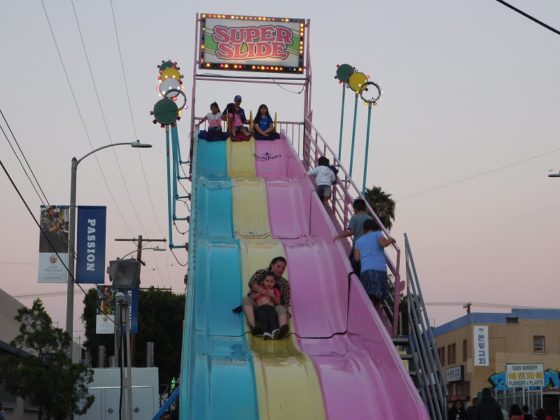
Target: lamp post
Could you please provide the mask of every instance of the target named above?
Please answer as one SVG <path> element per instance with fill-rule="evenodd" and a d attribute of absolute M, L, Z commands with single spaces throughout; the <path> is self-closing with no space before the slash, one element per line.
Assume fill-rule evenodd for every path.
<path fill-rule="evenodd" d="M 127 142 L 113 143 L 100 147 L 89 152 L 79 159 L 72 157 L 71 168 L 70 203 L 69 213 L 69 271 L 67 285 L 67 297 L 66 320 L 66 331 L 73 339 L 73 333 L 74 299 L 73 293 L 75 266 L 75 227 L 76 205 L 76 182 L 77 168 L 80 162 L 89 156 L 101 150 L 112 147 L 126 145 L 137 148 L 151 148 L 152 144 L 146 144 L 138 140 L 131 142 Z M 70 357 L 72 357 L 72 344 L 73 340 L 71 340 L 70 349 Z"/>
<path fill-rule="evenodd" d="M 133 250 L 120 257 L 120 259 L 123 259 L 128 256 L 136 252 L 137 253 L 142 250 L 152 250 L 158 252 L 162 252 L 167 250 L 165 248 L 161 248 L 158 246 L 154 246 L 156 247 L 145 247 Z"/>

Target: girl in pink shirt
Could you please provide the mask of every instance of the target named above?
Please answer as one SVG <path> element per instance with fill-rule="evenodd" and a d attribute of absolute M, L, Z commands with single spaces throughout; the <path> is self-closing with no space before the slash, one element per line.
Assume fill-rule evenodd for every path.
<path fill-rule="evenodd" d="M 255 291 L 251 292 L 251 298 L 255 300 L 256 304 L 255 313 L 255 318 L 256 324 L 264 331 L 263 335 L 263 339 L 277 339 L 279 332 L 279 328 L 278 317 L 275 308 L 276 305 L 280 305 L 281 299 L 281 292 L 275 287 L 276 283 L 274 273 L 268 272 L 263 276 L 258 284 L 264 289 L 264 293 L 257 292 Z"/>

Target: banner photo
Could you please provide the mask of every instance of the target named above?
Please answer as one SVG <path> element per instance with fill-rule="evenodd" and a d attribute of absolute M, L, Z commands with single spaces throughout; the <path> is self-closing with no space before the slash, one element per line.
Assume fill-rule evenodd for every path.
<path fill-rule="evenodd" d="M 111 285 L 97 285 L 97 292 L 96 319 L 96 334 L 114 334 L 115 330 L 115 306 L 114 291 Z M 135 288 L 125 292 L 129 294 L 129 301 L 130 303 L 128 316 L 132 335 L 138 333 L 138 318 L 139 296 L 139 288 Z M 124 330 L 124 322 L 123 324 L 123 332 Z"/>
<path fill-rule="evenodd" d="M 115 319 L 114 315 L 115 311 L 113 291 L 112 287 L 107 285 L 97 286 L 96 324 L 96 334 L 114 334 L 115 330 Z"/>
<path fill-rule="evenodd" d="M 474 334 L 473 339 L 474 347 L 473 351 L 474 357 L 474 366 L 489 366 L 489 347 L 488 330 L 488 326 L 473 326 L 473 330 Z"/>
<path fill-rule="evenodd" d="M 75 275 L 77 283 L 92 283 L 103 284 L 105 276 L 105 256 L 106 234 L 106 206 L 78 206 L 76 254 L 76 266 Z"/>
<path fill-rule="evenodd" d="M 40 223 L 41 229 L 39 243 L 39 259 L 38 282 L 43 283 L 67 283 L 67 269 L 69 260 L 68 255 L 68 239 L 69 217 L 69 210 L 68 206 L 53 205 L 48 207 L 41 205 Z"/>
<path fill-rule="evenodd" d="M 202 14 L 200 26 L 201 32 L 199 59 L 199 67 L 205 69 L 271 72 L 303 73 L 304 67 L 305 22 L 303 19 L 206 14 Z"/>

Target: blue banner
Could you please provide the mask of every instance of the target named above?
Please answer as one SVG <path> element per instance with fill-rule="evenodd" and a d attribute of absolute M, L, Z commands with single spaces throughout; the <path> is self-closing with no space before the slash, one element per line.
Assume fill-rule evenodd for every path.
<path fill-rule="evenodd" d="M 76 280 L 80 283 L 94 283 L 103 284 L 105 275 L 105 257 L 106 235 L 106 206 L 78 206 L 76 250 L 77 248 L 76 261 Z"/>
<path fill-rule="evenodd" d="M 130 305 L 130 326 L 132 334 L 138 334 L 138 318 L 139 296 L 139 288 L 132 288 L 129 292 L 131 298 Z"/>

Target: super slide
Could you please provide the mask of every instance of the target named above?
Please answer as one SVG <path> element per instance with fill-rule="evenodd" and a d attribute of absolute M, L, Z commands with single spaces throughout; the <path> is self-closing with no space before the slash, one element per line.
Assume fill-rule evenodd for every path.
<path fill-rule="evenodd" d="M 277 141 L 219 142 L 197 141 L 194 150 L 192 181 L 193 185 L 189 241 L 189 272 L 182 355 L 180 410 L 182 419 L 300 419 L 304 420 L 319 419 L 428 419 L 424 405 L 403 365 L 382 321 L 374 310 L 358 279 L 348 274 L 351 270 L 342 244 L 333 241 L 335 230 L 326 211 L 320 202 L 294 149 L 283 134 Z M 289 261 L 285 275 L 291 286 L 291 334 L 286 339 L 267 341 L 253 337 L 248 331 L 242 315 L 232 312 L 247 292 L 247 280 L 257 268 L 266 268 L 271 259 L 281 254 Z"/>

